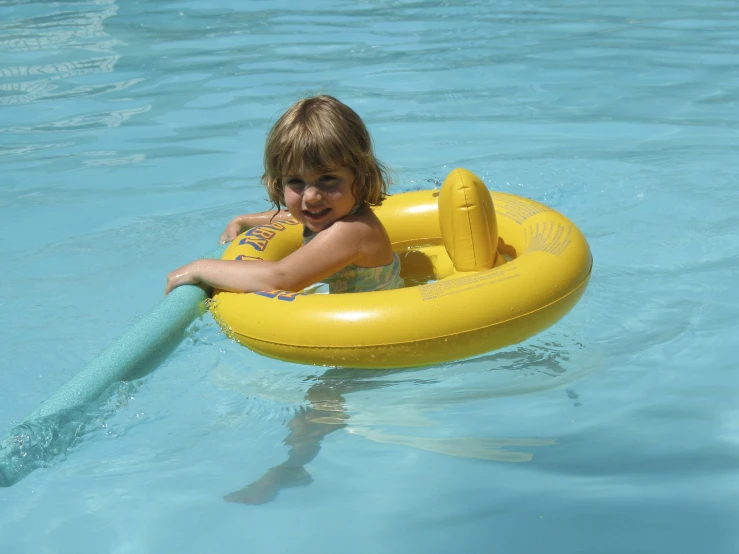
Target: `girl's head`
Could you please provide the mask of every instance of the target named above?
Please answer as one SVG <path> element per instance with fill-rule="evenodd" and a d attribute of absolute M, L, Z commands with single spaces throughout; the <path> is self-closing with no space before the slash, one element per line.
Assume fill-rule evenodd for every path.
<path fill-rule="evenodd" d="M 339 167 L 350 167 L 356 176 L 352 188 L 355 199 L 373 205 L 379 204 L 386 195 L 389 179 L 387 170 L 375 157 L 370 136 L 360 117 L 350 108 L 331 96 L 322 95 L 298 101 L 283 114 L 269 132 L 266 143 L 264 158 L 265 172 L 262 179 L 271 200 L 276 206 L 285 205 L 283 176 L 304 172 L 323 173 L 332 171 Z"/>

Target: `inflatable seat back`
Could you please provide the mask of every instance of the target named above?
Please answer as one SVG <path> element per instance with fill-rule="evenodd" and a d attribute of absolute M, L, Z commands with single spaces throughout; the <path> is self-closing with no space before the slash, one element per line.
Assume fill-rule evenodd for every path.
<path fill-rule="evenodd" d="M 469 171 L 458 167 L 450 173 L 442 185 L 438 200 L 438 213 L 442 239 L 447 252 L 457 272 L 471 272 L 491 269 L 496 263 L 498 240 L 498 227 L 494 208 L 490 193 L 481 179 Z"/>

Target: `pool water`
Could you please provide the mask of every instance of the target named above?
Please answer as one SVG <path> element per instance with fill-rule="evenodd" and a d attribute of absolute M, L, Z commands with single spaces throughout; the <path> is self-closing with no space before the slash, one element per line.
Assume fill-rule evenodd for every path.
<path fill-rule="evenodd" d="M 739 72 L 739 6 L 727 0 L 602 4 L 584 1 L 337 2 L 231 1 L 50 2 L 10 0 L 0 4 L 0 250 L 2 261 L 0 421 L 5 434 L 161 298 L 167 272 L 211 250 L 232 215 L 268 207 L 259 182 L 264 135 L 281 111 L 303 95 L 328 92 L 346 102 L 367 121 L 380 158 L 395 170 L 397 192 L 437 186 L 453 167 L 468 167 L 494 189 L 530 197 L 563 212 L 584 231 L 596 260 L 589 288 L 575 309 L 551 329 L 521 344 L 469 360 L 404 371 L 371 371 L 303 366 L 260 357 L 227 339 L 207 313 L 189 328 L 186 339 L 157 370 L 135 381 L 117 384 L 94 406 L 73 447 L 0 494 L 0 553 L 292 552 L 512 552 L 613 553 L 734 552 L 738 551 L 739 385 L 735 352 L 739 330 L 739 301 L 733 291 L 739 278 Z"/>

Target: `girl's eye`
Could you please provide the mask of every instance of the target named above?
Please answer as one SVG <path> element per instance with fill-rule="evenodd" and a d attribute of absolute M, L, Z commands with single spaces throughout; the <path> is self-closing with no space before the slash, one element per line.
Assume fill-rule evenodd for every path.
<path fill-rule="evenodd" d="M 303 184 L 302 180 L 293 178 L 287 180 L 287 185 L 292 188 L 299 188 L 303 186 Z"/>

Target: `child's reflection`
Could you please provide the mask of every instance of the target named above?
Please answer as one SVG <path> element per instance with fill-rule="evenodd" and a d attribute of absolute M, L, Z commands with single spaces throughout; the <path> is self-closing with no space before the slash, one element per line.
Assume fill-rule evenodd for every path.
<path fill-rule="evenodd" d="M 346 427 L 349 416 L 344 410 L 344 394 L 380 388 L 392 384 L 382 380 L 382 376 L 394 372 L 373 370 L 371 379 L 364 370 L 340 369 L 331 369 L 316 378 L 316 383 L 309 388 L 305 398 L 308 404 L 297 412 L 288 425 L 290 432 L 283 443 L 290 447 L 287 460 L 269 470 L 255 482 L 224 497 L 225 501 L 252 504 L 264 504 L 275 498 L 280 490 L 309 484 L 313 479 L 304 467 L 318 455 L 322 438 L 333 432 Z"/>
<path fill-rule="evenodd" d="M 263 504 L 273 500 L 282 489 L 310 484 L 312 478 L 305 468 L 318 454 L 323 437 L 348 425 L 350 416 L 345 410 L 345 395 L 352 393 L 388 387 L 401 383 L 426 384 L 436 382 L 434 378 L 421 379 L 411 376 L 411 370 L 366 370 L 335 368 L 312 378 L 316 380 L 304 396 L 308 404 L 299 410 L 288 424 L 289 434 L 283 442 L 290 447 L 287 460 L 269 470 L 255 482 L 224 497 L 226 501 L 250 504 Z M 449 368 L 457 366 L 484 367 L 507 371 L 525 371 L 528 376 L 535 372 L 548 378 L 528 380 L 513 387 L 491 387 L 488 381 L 483 381 L 479 390 L 471 389 L 466 392 L 466 398 L 475 399 L 535 393 L 563 384 L 566 369 L 563 364 L 569 361 L 570 353 L 557 344 L 546 343 L 542 346 L 520 347 L 512 351 L 498 353 L 449 364 Z M 432 437 L 386 434 L 372 426 L 363 426 L 360 416 L 353 426 L 354 431 L 377 443 L 402 444 L 419 449 L 457 457 L 504 462 L 528 462 L 534 457 L 529 448 L 551 446 L 557 443 L 555 438 L 463 437 Z M 431 409 L 418 405 L 412 410 L 394 412 L 394 419 L 401 418 L 405 426 L 434 425 L 433 421 L 425 418 L 424 412 Z M 390 377 L 404 371 L 404 379 L 400 381 Z M 574 390 L 571 386 L 567 391 L 568 398 L 573 398 Z"/>

